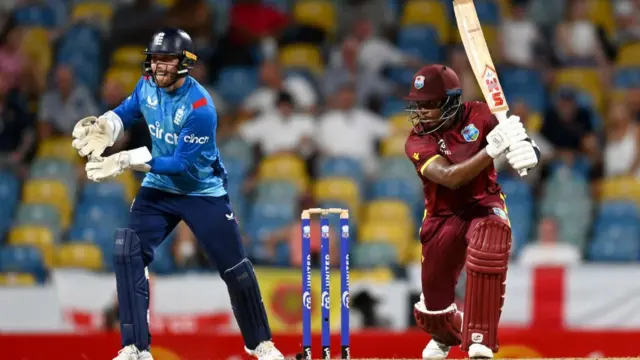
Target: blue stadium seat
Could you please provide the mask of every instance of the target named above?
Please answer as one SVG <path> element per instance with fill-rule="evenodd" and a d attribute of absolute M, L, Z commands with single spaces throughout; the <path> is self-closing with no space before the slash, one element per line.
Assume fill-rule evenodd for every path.
<path fill-rule="evenodd" d="M 234 158 L 225 158 L 224 161 L 224 166 L 226 170 L 228 175 L 228 179 L 229 183 L 233 183 L 242 182 L 245 178 L 249 169 L 247 163 L 241 160 Z"/>
<path fill-rule="evenodd" d="M 102 183 L 89 182 L 83 187 L 82 198 L 84 202 L 92 203 L 97 202 L 114 202 L 120 204 L 126 204 L 127 202 L 126 190 L 124 184 L 116 181 L 111 181 L 107 182 L 100 182 Z"/>
<path fill-rule="evenodd" d="M 403 156 L 391 156 L 389 157 L 384 157 L 380 159 L 380 162 L 378 178 L 403 178 L 410 179 L 415 182 L 416 176 L 416 171 L 414 166 L 409 159 Z"/>
<path fill-rule="evenodd" d="M 418 203 L 422 203 L 423 199 L 420 188 L 416 186 L 415 182 L 401 178 L 383 178 L 378 180 L 373 184 L 372 195 L 373 199 L 387 198 L 392 199 L 398 199 L 404 201 L 412 207 Z"/>
<path fill-rule="evenodd" d="M 40 250 L 34 247 L 26 246 L 4 246 L 0 248 L 0 272 L 16 272 L 33 274 L 39 281 L 43 281 L 45 279 L 47 271 Z"/>
<path fill-rule="evenodd" d="M 10 172 L 0 171 L 0 203 L 3 203 L 0 207 L 0 237 L 6 232 L 12 221 L 15 210 L 18 203 L 20 195 L 18 178 Z"/>
<path fill-rule="evenodd" d="M 636 204 L 636 203 L 629 201 L 608 201 L 601 204 L 596 221 L 611 222 L 619 223 L 620 222 L 640 222 L 640 210 Z"/>
<path fill-rule="evenodd" d="M 627 89 L 640 86 L 640 68 L 635 67 L 633 68 L 620 68 L 615 71 L 614 85 L 616 88 Z"/>
<path fill-rule="evenodd" d="M 588 250 L 588 258 L 593 261 L 606 262 L 633 262 L 637 261 L 640 254 L 640 229 L 637 223 L 629 223 L 625 225 L 612 224 L 610 225 L 604 225 L 597 229 Z"/>
<path fill-rule="evenodd" d="M 401 99 L 390 97 L 385 100 L 383 104 L 382 111 L 384 117 L 389 117 L 400 112 L 404 111 L 407 105 L 407 102 Z"/>
<path fill-rule="evenodd" d="M 176 269 L 174 259 L 172 253 L 172 246 L 174 239 L 174 233 L 171 233 L 155 250 L 154 259 L 149 266 L 149 270 L 155 274 L 164 275 L 173 273 Z"/>
<path fill-rule="evenodd" d="M 251 210 L 250 219 L 251 227 L 256 228 L 265 225 L 284 226 L 293 221 L 296 217 L 295 211 L 296 207 L 294 203 L 288 202 L 256 202 Z"/>
<path fill-rule="evenodd" d="M 234 137 L 220 142 L 220 151 L 223 162 L 226 166 L 226 162 L 230 159 L 241 162 L 248 168 L 252 166 L 254 161 L 254 157 L 253 150 L 250 145 L 240 138 Z"/>
<path fill-rule="evenodd" d="M 361 163 L 353 158 L 347 157 L 326 157 L 321 160 L 319 165 L 318 174 L 321 177 L 331 177 L 331 176 L 351 178 L 361 183 L 364 181 L 365 175 Z"/>
<path fill-rule="evenodd" d="M 263 181 L 257 185 L 256 196 L 256 202 L 275 203 L 279 203 L 283 202 L 287 203 L 291 203 L 295 202 L 298 195 L 298 190 L 294 184 L 288 181 L 270 180 L 268 181 Z"/>
<path fill-rule="evenodd" d="M 500 8 L 499 3 L 498 5 L 499 0 L 475 0 L 474 3 L 476 10 L 477 14 L 481 24 L 488 24 L 486 25 L 496 26 L 500 24 L 501 15 Z"/>
<path fill-rule="evenodd" d="M 218 82 L 216 86 L 216 90 L 220 96 L 230 103 L 233 104 L 239 104 L 254 90 L 258 87 L 258 75 L 257 70 L 253 68 L 237 67 L 230 67 L 222 70 L 219 76 Z"/>
<path fill-rule="evenodd" d="M 517 255 L 522 247 L 529 242 L 532 234 L 534 223 L 533 221 L 534 217 L 533 210 L 530 204 L 523 202 L 508 201 L 511 198 L 507 197 L 507 203 L 508 215 L 512 230 L 514 241 L 512 249 L 512 253 Z"/>
<path fill-rule="evenodd" d="M 99 201 L 95 202 L 89 202 L 85 201 L 79 205 L 74 219 L 76 225 L 84 227 L 91 227 L 103 229 L 114 229 L 118 227 L 126 226 L 129 215 L 129 209 L 126 203 L 122 202 Z"/>
<path fill-rule="evenodd" d="M 427 62 L 438 63 L 442 61 L 444 57 L 442 45 L 439 42 L 439 36 L 437 31 L 434 27 L 428 26 L 412 26 L 402 28 L 399 30 L 397 42 L 398 47 L 403 50 L 409 52 Z"/>
<path fill-rule="evenodd" d="M 522 68 L 510 67 L 499 68 L 500 83 L 503 87 L 505 94 L 509 101 L 520 100 L 526 103 L 531 110 L 536 112 L 540 112 L 544 110 L 546 102 L 546 98 L 544 86 L 541 74 L 534 70 Z"/>
<path fill-rule="evenodd" d="M 104 250 L 102 251 L 112 253 L 116 227 L 114 225 L 113 229 L 102 229 L 97 226 L 80 226 L 76 223 L 69 232 L 69 242 L 88 242 L 97 244 Z"/>
<path fill-rule="evenodd" d="M 52 28 L 56 26 L 56 11 L 46 3 L 33 3 L 25 6 L 18 7 L 14 13 L 13 16 L 17 24 L 18 25 L 26 27 L 39 27 Z"/>

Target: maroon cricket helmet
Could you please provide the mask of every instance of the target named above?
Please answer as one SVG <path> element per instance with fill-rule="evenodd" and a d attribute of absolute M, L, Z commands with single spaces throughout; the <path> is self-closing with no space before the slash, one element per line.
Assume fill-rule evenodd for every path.
<path fill-rule="evenodd" d="M 423 67 L 414 74 L 409 94 L 403 98 L 410 102 L 407 108 L 411 113 L 409 120 L 412 122 L 415 132 L 420 135 L 431 133 L 441 128 L 449 120 L 455 118 L 461 105 L 461 97 L 462 91 L 460 81 L 456 73 L 450 68 L 444 65 L 438 64 L 432 64 Z M 426 107 L 440 109 L 440 114 L 439 118 L 423 118 L 419 110 L 425 107 L 424 103 L 432 103 Z"/>

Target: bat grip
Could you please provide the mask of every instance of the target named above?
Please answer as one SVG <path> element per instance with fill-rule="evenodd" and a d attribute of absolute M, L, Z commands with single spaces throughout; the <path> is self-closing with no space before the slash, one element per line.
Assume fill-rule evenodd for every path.
<path fill-rule="evenodd" d="M 494 114 L 499 122 L 501 122 L 507 120 L 507 111 L 499 111 Z M 519 171 L 520 178 L 526 176 L 528 172 L 526 169 L 523 169 Z"/>

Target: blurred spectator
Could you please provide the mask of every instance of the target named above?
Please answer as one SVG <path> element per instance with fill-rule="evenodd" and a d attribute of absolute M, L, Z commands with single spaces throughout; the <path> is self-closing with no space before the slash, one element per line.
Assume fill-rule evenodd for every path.
<path fill-rule="evenodd" d="M 224 101 L 216 92 L 213 86 L 210 85 L 209 76 L 209 70 L 206 63 L 198 60 L 193 68 L 189 74 L 198 81 L 209 93 L 215 105 L 218 116 L 223 116 L 229 114 L 229 106 Z"/>
<path fill-rule="evenodd" d="M 59 65 L 55 71 L 55 78 L 56 88 L 48 91 L 44 94 L 41 100 L 39 112 L 39 125 L 38 130 L 40 137 L 44 139 L 53 135 L 70 135 L 77 121 L 87 116 L 94 116 L 98 114 L 98 108 L 93 99 L 90 92 L 83 85 L 75 83 L 73 72 L 71 68 L 65 65 Z"/>
<path fill-rule="evenodd" d="M 321 155 L 340 157 L 350 157 L 360 161 L 368 174 L 372 175 L 376 170 L 377 153 L 376 148 L 378 141 L 391 133 L 390 125 L 380 116 L 366 109 L 356 106 L 356 98 L 355 85 L 351 83 L 345 83 L 331 100 L 331 108 L 319 118 L 319 126 L 316 139 Z"/>
<path fill-rule="evenodd" d="M 196 269 L 208 267 L 209 262 L 200 249 L 197 240 L 187 224 L 182 221 L 176 226 L 176 236 L 172 246 L 172 250 L 175 264 L 177 269 L 182 270 Z"/>
<path fill-rule="evenodd" d="M 459 46 L 451 50 L 449 62 L 450 67 L 455 71 L 459 78 L 463 92 L 462 95 L 462 101 L 484 101 L 483 97 L 480 91 L 476 80 L 463 47 Z"/>
<path fill-rule="evenodd" d="M 28 111 L 25 102 L 16 89 L 10 89 L 9 84 L 0 80 L 0 167 L 7 166 L 19 170 L 20 166 L 33 155 L 34 147 L 36 138 L 35 129 L 35 120 Z M 0 79 L 3 79 L 6 74 L 0 71 Z"/>
<path fill-rule="evenodd" d="M 367 74 L 381 74 L 383 70 L 389 67 L 412 67 L 416 68 L 422 65 L 420 60 L 409 54 L 401 50 L 395 45 L 380 36 L 376 35 L 374 25 L 369 19 L 363 18 L 355 22 L 351 36 L 360 44 L 358 63 Z M 333 53 L 331 65 L 340 65 L 343 61 L 340 50 Z"/>
<path fill-rule="evenodd" d="M 388 81 L 381 74 L 365 74 L 359 65 L 358 60 L 358 43 L 352 38 L 347 38 L 342 45 L 342 62 L 338 65 L 335 64 L 329 68 L 325 70 L 323 85 L 323 89 L 324 97 L 327 98 L 336 93 L 345 81 L 351 82 L 356 84 L 357 92 L 357 98 L 356 102 L 358 106 L 370 108 L 371 101 L 379 100 L 392 93 L 394 84 Z"/>
<path fill-rule="evenodd" d="M 640 121 L 640 86 L 634 87 L 627 90 L 626 101 L 628 107 L 632 117 L 637 121 Z"/>
<path fill-rule="evenodd" d="M 556 27 L 555 38 L 556 54 L 561 64 L 566 65 L 596 65 L 603 66 L 607 65 L 607 60 L 601 43 L 599 37 L 597 27 L 590 20 L 588 14 L 588 2 L 583 0 L 567 0 L 565 12 L 565 20 Z"/>
<path fill-rule="evenodd" d="M 274 45 L 289 24 L 289 17 L 273 7 L 262 4 L 262 0 L 239 0 L 234 2 L 230 15 L 230 21 L 228 33 L 220 41 L 217 53 L 220 57 L 219 61 L 221 66 L 230 65 L 254 65 L 256 51 L 262 46 L 268 49 L 267 59 L 275 56 Z"/>
<path fill-rule="evenodd" d="M 288 245 L 290 258 L 289 261 L 292 266 L 301 267 L 302 261 L 302 243 L 300 240 L 301 220 L 298 218 L 290 224 L 282 228 L 269 233 L 262 239 L 266 248 L 266 255 L 271 258 L 275 258 L 276 250 L 279 245 L 284 243 Z M 321 262 L 320 253 L 320 228 L 318 218 L 311 218 L 310 248 L 312 267 L 318 266 Z M 330 249 L 331 265 L 339 265 L 339 250 L 338 237 L 333 227 L 329 229 Z M 305 198 L 300 201 L 299 208 L 296 213 L 300 213 L 304 209 L 312 208 L 318 206 L 306 206 L 309 200 Z"/>
<path fill-rule="evenodd" d="M 598 157 L 599 149 L 592 124 L 592 115 L 589 110 L 579 105 L 577 98 L 578 94 L 572 89 L 561 89 L 558 95 L 557 104 L 546 111 L 544 117 L 541 133 L 556 150 L 557 154 L 564 160 L 569 163 L 573 163 L 581 154 L 586 153 L 592 160 Z"/>
<path fill-rule="evenodd" d="M 554 218 L 548 217 L 541 220 L 538 226 L 538 240 L 525 245 L 519 259 L 520 264 L 528 266 L 541 266 L 558 265 L 558 266 L 579 264 L 581 261 L 581 254 L 579 249 L 573 245 L 562 241 L 562 239 L 558 239 L 558 224 Z"/>
<path fill-rule="evenodd" d="M 0 34 L 0 70 L 6 77 L 2 78 L 3 82 L 7 82 L 8 86 L 13 87 L 17 86 L 19 82 L 19 77 L 23 70 L 26 59 L 20 51 L 20 48 L 23 40 L 24 30 L 18 27 L 9 28 L 6 34 Z"/>
<path fill-rule="evenodd" d="M 512 7 L 511 16 L 503 22 L 501 31 L 502 37 L 502 60 L 508 64 L 530 68 L 536 66 L 536 49 L 543 39 L 535 23 L 526 16 L 526 4 L 517 1 Z"/>
<path fill-rule="evenodd" d="M 389 1 L 385 0 L 345 0 L 347 1 L 338 2 L 338 6 L 341 6 L 339 13 L 339 37 L 345 36 L 350 30 L 351 25 L 355 23 L 359 19 L 368 19 L 371 21 L 373 28 L 381 32 L 388 30 L 393 26 L 394 14 L 389 8 Z"/>
<path fill-rule="evenodd" d="M 310 148 L 315 128 L 314 119 L 309 115 L 297 112 L 293 98 L 288 92 L 283 91 L 278 94 L 275 111 L 264 113 L 251 121 L 245 122 L 239 130 L 240 136 L 248 143 L 259 147 L 260 151 L 263 155 L 269 155 L 281 152 L 291 152 L 309 155 L 311 150 Z"/>
<path fill-rule="evenodd" d="M 528 17 L 534 21 L 537 24 L 548 29 L 561 22 L 565 11 L 566 5 L 565 6 L 567 0 L 556 0 L 552 1 L 546 0 L 515 0 L 515 2 L 527 3 Z"/>
<path fill-rule="evenodd" d="M 640 41 L 640 9 L 637 3 L 630 0 L 620 0 L 615 2 L 615 14 L 617 27 L 614 41 L 617 46 L 622 46 L 631 43 Z"/>
<path fill-rule="evenodd" d="M 606 141 L 604 149 L 604 174 L 606 177 L 631 175 L 640 178 L 640 132 L 638 128 L 640 125 L 632 118 L 628 108 L 624 102 L 619 101 L 612 104 L 609 110 L 606 123 Z"/>
<path fill-rule="evenodd" d="M 162 19 L 165 11 L 160 7 L 155 4 L 153 0 L 134 0 L 133 3 L 125 3 L 116 7 L 112 18 L 111 29 L 110 44 L 111 48 L 116 48 L 123 45 L 146 45 L 153 34 L 157 31 L 161 24 L 160 19 Z"/>
<path fill-rule="evenodd" d="M 269 61 L 265 61 L 262 65 L 260 72 L 261 87 L 252 92 L 245 100 L 243 106 L 243 116 L 252 116 L 269 112 L 273 110 L 276 103 L 277 96 L 280 91 L 287 91 L 293 98 L 294 102 L 299 110 L 306 112 L 313 112 L 318 101 L 316 92 L 311 84 L 303 76 L 295 75 L 283 76 L 279 63 Z"/>
<path fill-rule="evenodd" d="M 214 17 L 213 11 L 205 0 L 176 0 L 166 14 L 167 18 L 166 22 L 167 26 L 179 28 L 187 32 L 192 38 L 197 49 L 206 49 L 210 47 L 211 37 L 211 23 Z M 200 56 L 203 51 L 197 51 Z"/>

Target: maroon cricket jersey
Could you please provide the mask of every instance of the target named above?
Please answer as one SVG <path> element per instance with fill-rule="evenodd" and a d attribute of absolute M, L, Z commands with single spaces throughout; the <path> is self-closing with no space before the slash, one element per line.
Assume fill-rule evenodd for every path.
<path fill-rule="evenodd" d="M 446 216 L 460 213 L 472 205 L 488 200 L 489 202 L 500 201 L 500 188 L 496 181 L 497 175 L 494 165 L 490 165 L 469 183 L 454 190 L 432 182 L 422 175 L 422 169 L 438 156 L 442 156 L 453 164 L 463 162 L 479 152 L 487 145 L 486 138 L 487 134 L 499 123 L 490 111 L 486 103 L 474 101 L 463 103 L 463 117 L 455 126 L 441 133 L 435 132 L 424 135 L 418 135 L 412 131 L 405 144 L 405 152 L 414 165 L 422 182 L 425 201 L 425 216 Z"/>

